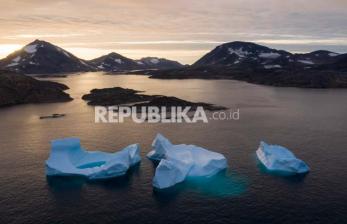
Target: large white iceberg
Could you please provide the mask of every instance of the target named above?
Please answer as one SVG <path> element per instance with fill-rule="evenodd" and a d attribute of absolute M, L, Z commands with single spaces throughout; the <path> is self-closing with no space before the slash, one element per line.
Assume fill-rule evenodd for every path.
<path fill-rule="evenodd" d="M 140 148 L 138 144 L 130 145 L 118 152 L 113 153 L 109 153 L 98 151 L 87 151 L 81 147 L 79 138 L 66 138 L 64 139 L 53 140 L 51 143 L 51 150 L 49 158 L 46 161 L 46 175 L 51 176 L 63 176 L 78 175 L 87 177 L 89 179 L 103 179 L 115 177 L 123 175 L 127 172 L 130 167 L 140 162 Z"/>
<path fill-rule="evenodd" d="M 278 145 L 270 145 L 262 141 L 259 147 L 256 152 L 258 158 L 268 171 L 279 173 L 277 174 L 291 175 L 307 173 L 310 170 L 307 164 L 301 160 L 295 157 L 295 155 L 288 149 Z"/>
<path fill-rule="evenodd" d="M 206 149 L 193 145 L 187 145 L 183 144 L 177 145 L 173 145 L 170 141 L 160 134 L 158 134 L 152 144 L 153 150 L 148 153 L 147 157 L 152 160 L 160 162 L 156 169 L 153 181 L 153 186 L 159 189 L 167 188 L 183 181 L 188 177 L 198 177 L 203 176 L 208 177 L 216 174 L 220 171 L 227 168 L 227 160 L 222 154 L 210 151 Z"/>

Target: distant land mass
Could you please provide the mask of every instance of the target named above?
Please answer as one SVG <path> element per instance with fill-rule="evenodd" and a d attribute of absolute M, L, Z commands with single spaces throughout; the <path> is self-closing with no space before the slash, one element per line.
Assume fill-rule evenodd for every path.
<path fill-rule="evenodd" d="M 340 54 L 333 52 L 320 50 L 304 54 L 293 54 L 286 51 L 273 49 L 253 43 L 237 41 L 221 45 L 205 55 L 192 65 L 181 69 L 173 69 L 165 71 L 146 71 L 146 75 L 151 75 L 151 78 L 166 79 L 188 79 L 192 78 L 207 79 L 232 79 L 250 82 L 251 83 L 288 87 L 325 88 L 347 88 L 347 54 Z"/>
<path fill-rule="evenodd" d="M 19 50 L 12 53 L 0 61 L 0 67 L 1 69 L 13 71 L 26 74 L 51 74 L 64 73 L 83 72 L 96 71 L 117 72 L 150 69 L 172 69 L 181 68 L 184 66 L 178 62 L 169 60 L 162 58 L 151 57 L 135 60 L 128 58 L 116 53 L 112 53 L 89 61 L 78 58 L 71 53 L 57 46 L 45 41 L 40 40 L 36 40 Z"/>
<path fill-rule="evenodd" d="M 205 55 L 193 64 L 189 66 L 184 66 L 178 62 L 162 58 L 152 57 L 147 57 L 137 60 L 130 59 L 114 52 L 92 60 L 84 60 L 79 58 L 59 47 L 41 40 L 36 40 L 21 49 L 0 60 L 0 69 L 8 70 L 20 73 L 31 74 L 51 75 L 65 73 L 95 71 L 105 71 L 111 74 L 116 73 L 125 73 L 150 75 L 150 78 L 165 79 L 189 79 L 193 78 L 204 79 L 231 79 L 266 85 L 286 87 L 321 88 L 347 88 L 347 54 L 341 54 L 333 52 L 321 50 L 302 54 L 295 54 L 282 50 L 273 49 L 268 47 L 249 42 L 243 42 L 239 41 L 222 44 Z"/>
<path fill-rule="evenodd" d="M 54 82 L 48 81 L 41 81 L 31 77 L 21 74 L 14 73 L 9 71 L 0 71 L 0 107 L 9 106 L 20 104 L 33 103 L 46 103 L 65 102 L 73 100 L 64 90 L 69 89 L 66 85 Z"/>

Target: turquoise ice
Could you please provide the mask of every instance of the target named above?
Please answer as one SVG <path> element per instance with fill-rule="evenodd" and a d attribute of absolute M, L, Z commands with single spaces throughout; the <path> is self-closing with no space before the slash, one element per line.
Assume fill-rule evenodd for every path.
<path fill-rule="evenodd" d="M 46 161 L 46 176 L 70 176 L 75 175 L 84 176 L 90 179 L 105 179 L 125 175 L 129 168 L 140 162 L 140 148 L 138 144 L 130 145 L 120 151 L 114 153 L 110 153 L 98 151 L 87 151 L 81 147 L 80 139 L 76 138 L 67 138 L 63 139 L 53 140 L 51 143 L 51 150 L 49 158 Z"/>
<path fill-rule="evenodd" d="M 279 174 L 289 175 L 302 174 L 309 172 L 309 168 L 307 164 L 303 161 L 295 157 L 295 155 L 288 149 L 284 147 L 277 145 L 270 145 L 262 141 L 258 149 L 257 148 L 256 154 L 259 160 L 265 167 L 269 171 Z"/>
<path fill-rule="evenodd" d="M 188 177 L 210 177 L 227 168 L 227 160 L 223 155 L 194 145 L 187 145 L 185 144 L 173 145 L 170 141 L 160 134 L 158 134 L 152 144 L 153 150 L 148 153 L 147 156 L 150 160 L 161 161 L 160 162 L 156 169 L 153 181 L 153 185 L 155 188 L 162 189 L 171 187 L 178 183 L 183 182 Z"/>

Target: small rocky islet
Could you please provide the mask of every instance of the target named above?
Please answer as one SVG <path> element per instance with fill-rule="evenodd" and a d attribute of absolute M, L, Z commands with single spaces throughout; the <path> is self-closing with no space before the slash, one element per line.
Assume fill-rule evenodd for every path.
<path fill-rule="evenodd" d="M 82 99 L 88 101 L 88 105 L 99 106 L 108 106 L 127 105 L 131 104 L 131 106 L 138 107 L 147 107 L 151 106 L 162 107 L 166 107 L 168 111 L 172 107 L 191 107 L 190 111 L 195 111 L 198 107 L 202 107 L 206 110 L 213 111 L 219 110 L 223 110 L 227 109 L 226 107 L 200 102 L 192 102 L 188 101 L 175 97 L 171 96 L 155 95 L 146 95 L 141 91 L 119 87 L 112 87 L 114 88 L 95 89 L 91 90 L 89 94 L 82 95 Z"/>

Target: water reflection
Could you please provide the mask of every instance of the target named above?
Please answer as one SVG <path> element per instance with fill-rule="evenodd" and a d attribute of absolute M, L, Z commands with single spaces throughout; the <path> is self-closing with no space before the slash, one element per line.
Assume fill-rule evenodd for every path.
<path fill-rule="evenodd" d="M 57 194 L 69 192 L 77 192 L 81 190 L 85 184 L 96 186 L 105 189 L 118 190 L 126 188 L 131 185 L 133 177 L 139 175 L 140 169 L 140 164 L 130 168 L 126 174 L 122 176 L 108 179 L 98 180 L 88 180 L 87 178 L 80 176 L 46 176 L 47 183 L 50 189 L 53 194 Z"/>
<path fill-rule="evenodd" d="M 153 189 L 153 196 L 160 202 L 165 203 L 170 202 L 175 200 L 179 194 L 184 193 L 195 193 L 203 196 L 210 197 L 234 197 L 239 196 L 247 190 L 248 182 L 247 178 L 229 170 L 224 170 L 215 175 L 211 177 L 188 177 L 184 182 L 167 189 Z"/>

